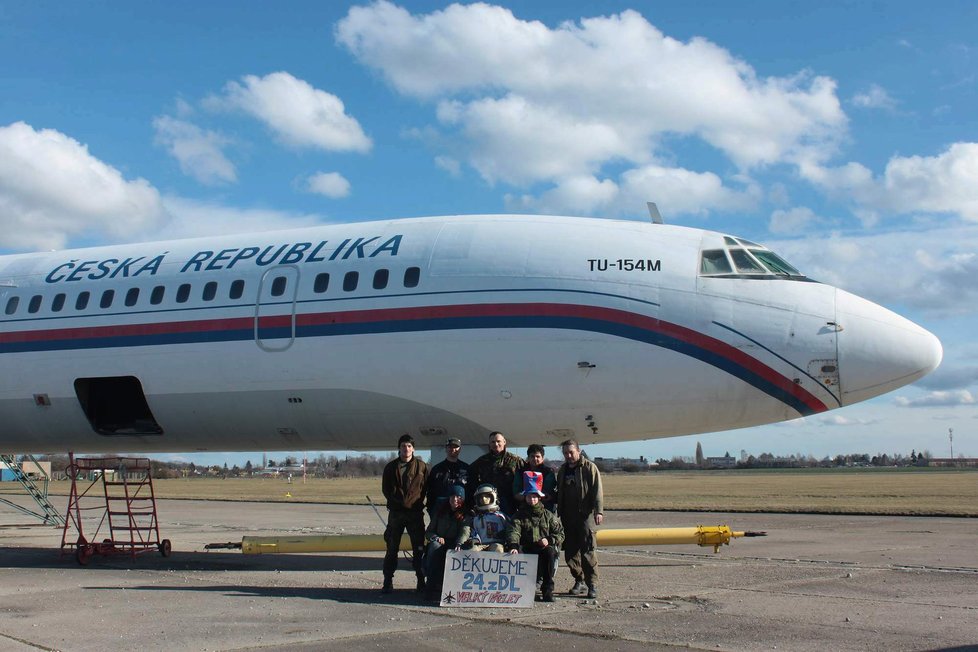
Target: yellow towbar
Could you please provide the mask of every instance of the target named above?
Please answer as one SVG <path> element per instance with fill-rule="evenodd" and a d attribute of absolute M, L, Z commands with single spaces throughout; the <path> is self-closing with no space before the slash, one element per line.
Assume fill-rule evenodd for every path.
<path fill-rule="evenodd" d="M 240 543 L 214 543 L 206 545 L 205 549 L 239 549 L 245 554 L 368 552 L 386 550 L 383 535 L 304 535 L 271 537 L 244 536 Z M 721 545 L 729 545 L 732 538 L 766 536 L 764 532 L 734 531 L 726 525 L 668 528 L 604 529 L 597 531 L 597 545 L 602 546 L 686 545 L 712 546 L 717 553 Z M 400 550 L 411 550 L 409 537 L 405 534 L 401 539 Z"/>

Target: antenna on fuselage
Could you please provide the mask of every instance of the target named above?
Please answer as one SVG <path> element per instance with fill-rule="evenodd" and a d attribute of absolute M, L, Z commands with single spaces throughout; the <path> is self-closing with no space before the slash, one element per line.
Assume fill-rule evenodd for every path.
<path fill-rule="evenodd" d="M 647 202 L 647 205 L 650 216 L 652 222 L 658 224 L 662 224 L 664 223 L 656 204 L 653 202 Z"/>

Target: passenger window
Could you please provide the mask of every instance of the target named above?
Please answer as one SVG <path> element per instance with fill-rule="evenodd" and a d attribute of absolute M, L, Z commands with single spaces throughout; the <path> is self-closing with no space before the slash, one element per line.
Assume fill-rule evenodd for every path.
<path fill-rule="evenodd" d="M 28 306 L 28 312 L 32 314 L 36 313 L 40 310 L 42 299 L 41 295 L 34 295 L 31 299 Z"/>
<path fill-rule="evenodd" d="M 373 278 L 373 289 L 380 290 L 387 288 L 389 277 L 389 271 L 386 269 L 377 269 Z"/>
<path fill-rule="evenodd" d="M 19 297 L 14 297 L 10 298 L 7 303 L 5 310 L 5 315 L 13 315 L 16 311 L 19 304 Z"/>
<path fill-rule="evenodd" d="M 285 293 L 287 285 L 287 278 L 283 276 L 279 276 L 274 279 L 271 286 L 271 295 L 276 297 L 281 296 Z"/>
<path fill-rule="evenodd" d="M 53 299 L 51 308 L 52 312 L 60 312 L 63 308 L 66 300 L 66 296 L 63 292 L 55 295 L 54 299 Z"/>
<path fill-rule="evenodd" d="M 419 283 L 420 273 L 420 267 L 410 267 L 405 270 L 404 279 L 404 286 L 410 288 L 416 287 Z"/>
<path fill-rule="evenodd" d="M 165 286 L 155 286 L 152 292 L 150 299 L 150 303 L 154 305 L 158 305 L 162 303 L 165 295 Z"/>
<path fill-rule="evenodd" d="M 110 308 L 113 302 L 114 298 L 114 290 L 109 290 L 103 291 L 99 304 L 101 309 L 105 309 Z"/>
<path fill-rule="evenodd" d="M 343 291 L 350 292 L 356 290 L 358 283 L 359 273 L 355 271 L 350 271 L 345 274 L 343 284 Z"/>
<path fill-rule="evenodd" d="M 324 293 L 327 291 L 329 284 L 329 278 L 330 278 L 328 273 L 320 273 L 315 277 L 314 286 L 314 292 L 319 293 Z"/>
<path fill-rule="evenodd" d="M 748 254 L 746 250 L 737 248 L 731 248 L 730 253 L 738 272 L 750 274 L 763 274 L 768 272 Z"/>
<path fill-rule="evenodd" d="M 176 297 L 176 301 L 179 303 L 184 303 L 188 301 L 190 294 L 191 288 L 191 284 L 181 284 L 178 289 Z"/>
<path fill-rule="evenodd" d="M 701 258 L 701 274 L 707 275 L 722 274 L 729 274 L 733 271 L 723 249 L 715 249 L 713 250 L 703 250 Z"/>
<path fill-rule="evenodd" d="M 138 300 L 139 294 L 139 288 L 132 288 L 127 291 L 125 299 L 125 306 L 130 307 L 135 306 Z"/>
<path fill-rule="evenodd" d="M 90 297 L 90 293 L 87 291 L 82 291 L 77 297 L 75 305 L 75 309 L 80 311 L 86 309 L 88 305 Z"/>
<path fill-rule="evenodd" d="M 244 280 L 239 279 L 232 282 L 230 287 L 229 294 L 229 299 L 240 299 L 243 295 L 245 284 Z"/>
<path fill-rule="evenodd" d="M 217 293 L 218 283 L 214 281 L 212 281 L 205 284 L 203 291 L 202 297 L 204 301 L 211 301 L 215 298 Z"/>

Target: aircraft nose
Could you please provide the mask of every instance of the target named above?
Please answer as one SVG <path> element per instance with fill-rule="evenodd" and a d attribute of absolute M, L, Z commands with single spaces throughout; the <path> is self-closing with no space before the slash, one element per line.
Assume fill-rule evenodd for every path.
<path fill-rule="evenodd" d="M 941 343 L 933 334 L 907 319 L 883 307 L 842 290 L 837 290 L 836 299 L 837 322 L 841 328 L 838 334 L 839 371 L 843 406 L 872 398 L 911 383 L 933 371 L 941 362 L 943 354 Z"/>

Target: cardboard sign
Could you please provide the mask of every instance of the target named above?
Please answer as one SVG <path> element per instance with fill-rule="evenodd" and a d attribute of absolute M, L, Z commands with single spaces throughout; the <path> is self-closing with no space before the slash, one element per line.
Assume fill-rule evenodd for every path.
<path fill-rule="evenodd" d="M 503 607 L 524 608 L 533 606 L 536 584 L 538 557 L 533 555 L 499 553 L 470 550 L 456 551 L 450 550 L 447 554 L 440 605 L 456 607 Z"/>

